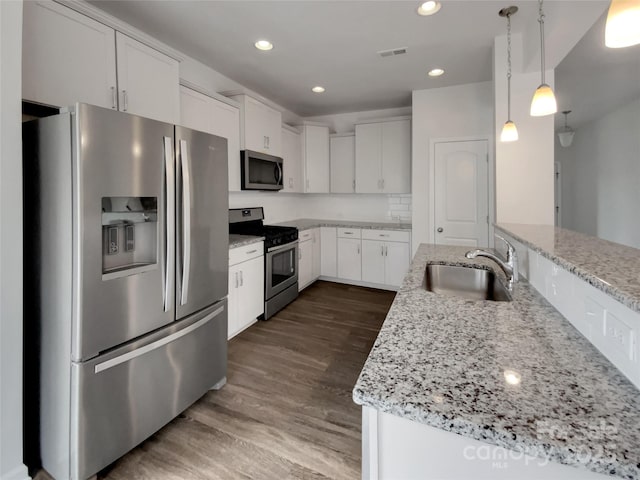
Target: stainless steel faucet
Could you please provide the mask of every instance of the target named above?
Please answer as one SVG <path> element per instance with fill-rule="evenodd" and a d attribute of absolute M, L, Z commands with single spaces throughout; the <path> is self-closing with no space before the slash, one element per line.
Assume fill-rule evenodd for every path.
<path fill-rule="evenodd" d="M 484 250 L 478 249 L 465 253 L 465 258 L 472 259 L 478 257 L 486 257 L 496 262 L 504 272 L 507 278 L 507 287 L 510 292 L 513 290 L 513 284 L 518 280 L 518 266 L 517 253 L 515 247 L 503 237 L 496 234 L 495 236 L 503 241 L 507 247 L 507 255 L 506 262 L 503 261 L 498 257 L 492 253 Z"/>

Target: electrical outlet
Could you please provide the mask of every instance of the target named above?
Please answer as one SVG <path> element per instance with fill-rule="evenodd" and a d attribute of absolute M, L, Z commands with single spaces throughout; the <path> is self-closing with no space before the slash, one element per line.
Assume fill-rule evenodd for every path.
<path fill-rule="evenodd" d="M 609 311 L 607 310 L 605 324 L 605 336 L 608 340 L 611 346 L 624 355 L 624 357 L 632 361 L 634 360 L 635 344 L 635 338 L 633 329 Z"/>

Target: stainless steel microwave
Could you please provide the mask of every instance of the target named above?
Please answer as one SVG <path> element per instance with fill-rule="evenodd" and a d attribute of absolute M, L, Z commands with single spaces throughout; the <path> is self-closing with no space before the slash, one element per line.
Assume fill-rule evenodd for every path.
<path fill-rule="evenodd" d="M 281 190 L 283 187 L 283 159 L 275 156 L 248 150 L 243 150 L 241 153 L 241 190 Z"/>

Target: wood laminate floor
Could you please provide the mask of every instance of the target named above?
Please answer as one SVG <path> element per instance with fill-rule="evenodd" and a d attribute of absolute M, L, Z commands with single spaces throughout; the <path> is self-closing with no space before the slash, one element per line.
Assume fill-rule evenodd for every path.
<path fill-rule="evenodd" d="M 221 390 L 209 393 L 156 434 L 98 475 L 99 479 L 117 480 L 144 479 L 152 480 L 215 479 L 359 479 L 361 474 L 361 409 L 351 400 L 351 391 L 393 300 L 395 293 L 326 282 L 317 282 L 301 293 L 298 299 L 267 322 L 258 322 L 229 342 L 228 384 Z M 41 473 L 35 479 L 40 480 L 48 478 Z"/>

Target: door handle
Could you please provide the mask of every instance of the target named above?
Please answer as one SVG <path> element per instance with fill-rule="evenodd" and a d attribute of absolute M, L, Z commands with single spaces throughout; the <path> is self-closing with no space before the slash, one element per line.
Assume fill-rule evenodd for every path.
<path fill-rule="evenodd" d="M 437 230 L 438 233 L 442 233 L 443 232 L 443 228 L 441 227 L 440 226 Z"/>
<path fill-rule="evenodd" d="M 172 300 L 174 295 L 175 263 L 175 217 L 173 213 L 175 208 L 175 177 L 173 153 L 173 139 L 170 137 L 164 137 L 165 183 L 165 201 L 164 210 L 165 226 L 164 249 L 163 288 L 164 311 L 167 312 L 172 309 Z"/>
<path fill-rule="evenodd" d="M 180 150 L 180 158 L 182 177 L 182 255 L 183 253 L 182 265 L 181 305 L 185 305 L 188 300 L 190 270 L 191 244 L 191 187 L 190 166 L 188 154 L 188 146 L 186 140 L 179 140 Z"/>

